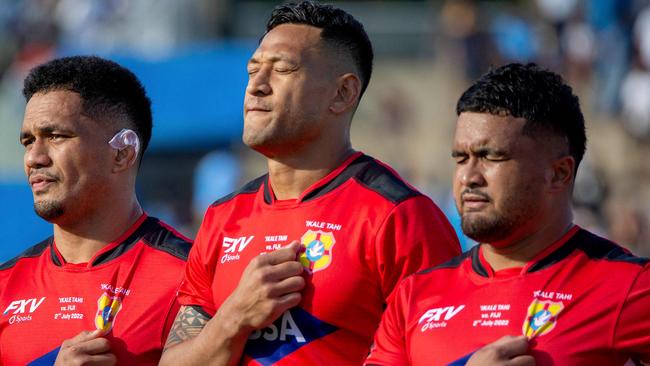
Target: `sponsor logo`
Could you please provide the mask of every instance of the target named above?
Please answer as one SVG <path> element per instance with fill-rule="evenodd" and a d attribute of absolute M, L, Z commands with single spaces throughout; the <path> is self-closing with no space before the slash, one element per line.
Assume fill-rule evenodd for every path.
<path fill-rule="evenodd" d="M 32 320 L 31 314 L 35 312 L 40 305 L 45 301 L 45 296 L 39 299 L 35 298 L 18 300 L 12 301 L 3 312 L 3 316 L 11 315 L 8 320 L 8 324 L 13 324 L 27 322 Z"/>
<path fill-rule="evenodd" d="M 240 258 L 240 254 L 248 245 L 253 240 L 254 236 L 250 236 L 248 237 L 240 237 L 238 238 L 224 237 L 222 242 L 222 246 L 225 250 L 221 258 L 221 264 L 239 260 Z"/>
<path fill-rule="evenodd" d="M 32 313 L 42 304 L 46 297 L 43 297 L 39 299 L 34 298 L 22 300 L 16 300 L 11 302 L 7 307 L 3 313 L 4 316 L 8 315 L 9 312 L 13 310 L 12 314 L 14 315 L 28 313 Z"/>
<path fill-rule="evenodd" d="M 244 351 L 247 356 L 252 358 L 258 363 L 265 366 L 274 364 L 291 353 L 313 341 L 332 333 L 338 329 L 334 326 L 318 319 L 302 308 L 296 307 L 287 311 L 267 328 L 253 332 L 249 338 Z"/>
<path fill-rule="evenodd" d="M 98 306 L 97 312 L 95 316 L 95 324 L 98 330 L 101 330 L 105 333 L 111 330 L 113 326 L 116 317 L 122 306 L 122 301 L 119 297 L 115 296 L 110 296 L 108 293 L 104 292 L 99 298 L 97 302 Z"/>
<path fill-rule="evenodd" d="M 307 269 L 312 273 L 326 269 L 332 261 L 332 253 L 333 247 L 336 242 L 334 235 L 330 232 L 316 231 L 308 230 L 301 238 L 301 244 L 304 247 L 299 256 L 299 260 L 303 265 Z"/>
<path fill-rule="evenodd" d="M 436 328 L 443 328 L 447 326 L 447 321 L 451 319 L 461 311 L 465 308 L 465 305 L 461 305 L 456 307 L 452 306 L 433 308 L 426 311 L 419 319 L 418 324 L 422 324 L 421 332 Z"/>
<path fill-rule="evenodd" d="M 527 314 L 522 328 L 523 334 L 530 338 L 547 334 L 548 333 L 553 330 L 557 322 L 557 317 L 564 307 L 563 303 L 545 300 L 534 299 L 528 307 Z"/>
<path fill-rule="evenodd" d="M 290 312 L 286 311 L 282 316 L 279 325 L 273 324 L 263 330 L 258 330 L 252 333 L 249 339 L 254 340 L 262 338 L 268 341 L 276 341 L 274 340 L 286 341 L 288 336 L 294 337 L 297 343 L 305 343 L 306 339 L 297 325 Z"/>

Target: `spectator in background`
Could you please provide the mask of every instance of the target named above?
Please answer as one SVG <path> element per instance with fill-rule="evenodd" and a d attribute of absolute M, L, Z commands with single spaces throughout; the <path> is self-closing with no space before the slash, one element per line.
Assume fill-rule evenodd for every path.
<path fill-rule="evenodd" d="M 596 0 L 585 2 L 587 20 L 594 33 L 597 40 L 594 68 L 595 84 L 593 89 L 595 101 L 593 105 L 596 111 L 611 115 L 615 115 L 620 110 L 619 95 L 621 85 L 627 69 L 630 58 L 631 40 L 630 32 L 631 20 L 630 21 L 632 0 Z"/>
<path fill-rule="evenodd" d="M 629 133 L 638 140 L 650 140 L 650 5 L 640 12 L 635 22 L 633 35 L 634 37 L 635 50 L 631 69 L 624 78 L 620 92 L 624 125 Z"/>
<path fill-rule="evenodd" d="M 555 31 L 556 40 L 558 47 L 558 52 L 561 57 L 565 54 L 567 50 L 565 50 L 560 40 L 564 38 L 566 27 L 572 14 L 574 13 L 578 3 L 578 0 L 537 0 L 536 3 L 541 12 L 541 14 L 547 21 L 551 23 Z"/>

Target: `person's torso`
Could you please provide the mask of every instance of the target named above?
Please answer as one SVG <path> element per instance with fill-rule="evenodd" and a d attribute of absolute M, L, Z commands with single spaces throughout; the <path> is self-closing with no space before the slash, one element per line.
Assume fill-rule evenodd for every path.
<path fill-rule="evenodd" d="M 215 266 L 212 286 L 215 308 L 219 307 L 234 289 L 246 265 L 256 256 L 279 248 L 297 239 L 303 246 L 300 260 L 306 268 L 307 287 L 302 291 L 303 300 L 298 306 L 286 312 L 270 326 L 251 335 L 244 351 L 243 363 L 248 365 L 295 364 L 324 365 L 360 365 L 367 354 L 385 306 L 385 299 L 381 289 L 375 249 L 375 240 L 380 227 L 395 205 L 379 192 L 361 184 L 352 176 L 345 177 L 347 170 L 341 174 L 345 178 L 333 178 L 339 181 L 324 187 L 311 198 L 300 202 L 276 202 L 272 205 L 267 203 L 272 199 L 265 185 L 267 180 L 258 181 L 259 185 L 217 204 L 218 212 L 213 215 L 217 221 L 205 223 L 215 228 L 209 239 L 216 249 L 210 262 Z M 401 183 L 404 193 L 393 193 L 405 195 L 406 199 L 420 194 Z M 366 157 L 357 164 L 376 164 Z M 386 183 L 387 190 L 393 185 Z"/>
<path fill-rule="evenodd" d="M 487 276 L 476 248 L 467 254 L 465 259 L 444 269 L 434 269 L 432 273 L 419 273 L 409 279 L 410 304 L 404 309 L 406 349 L 412 365 L 462 365 L 470 354 L 505 335 L 526 335 L 530 340 L 530 350 L 539 366 L 558 365 L 584 366 L 591 365 L 623 365 L 629 358 L 613 349 L 613 333 L 623 300 L 641 266 L 637 264 L 638 258 L 624 254 L 612 262 L 607 258 L 588 258 L 592 254 L 574 250 L 565 259 L 561 253 L 534 267 Z M 577 240 L 587 232 L 581 231 L 572 240 Z M 621 260 L 625 256 L 629 261 Z"/>
<path fill-rule="evenodd" d="M 63 264 L 51 240 L 46 240 L 15 260 L 6 263 L 0 271 L 0 281 L 3 287 L 0 291 L 0 358 L 2 365 L 47 364 L 54 360 L 63 340 L 72 338 L 82 331 L 104 330 L 120 365 L 157 364 L 164 344 L 166 321 L 174 318 L 175 298 L 190 243 L 164 228 L 153 218 L 147 218 L 140 227 L 110 250 L 95 257 L 92 266 Z"/>

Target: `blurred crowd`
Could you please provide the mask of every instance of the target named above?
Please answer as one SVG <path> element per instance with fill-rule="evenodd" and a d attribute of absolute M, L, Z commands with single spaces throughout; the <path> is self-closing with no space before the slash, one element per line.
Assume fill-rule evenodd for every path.
<path fill-rule="evenodd" d="M 614 117 L 621 117 L 623 125 L 633 138 L 647 141 L 650 136 L 650 2 L 646 0 L 539 0 L 528 2 L 515 2 L 496 9 L 488 2 L 465 0 L 452 0 L 444 3 L 441 13 L 441 23 L 446 34 L 455 39 L 462 45 L 465 71 L 469 78 L 476 78 L 490 66 L 511 62 L 537 62 L 560 72 L 573 83 L 591 83 L 591 105 L 595 112 Z"/>
<path fill-rule="evenodd" d="M 450 88 L 442 99 L 450 110 L 463 87 L 494 65 L 510 62 L 536 62 L 563 74 L 579 95 L 587 118 L 589 143 L 587 156 L 576 183 L 576 222 L 607 236 L 641 254 L 650 256 L 650 108 L 650 0 L 563 0 L 507 1 L 439 0 L 412 2 L 410 6 L 421 7 L 430 13 L 431 33 L 433 52 L 422 59 L 422 53 L 378 56 L 376 74 L 364 104 L 379 107 L 375 114 L 361 108 L 354 124 L 362 124 L 381 114 L 380 126 L 385 139 L 366 144 L 368 153 L 391 160 L 390 150 L 402 157 L 402 161 L 389 161 L 404 175 L 423 186 L 446 205 L 449 175 L 447 167 L 439 174 L 421 176 L 410 163 L 423 161 L 408 156 L 409 148 L 400 142 L 418 142 L 417 120 L 431 120 L 426 101 L 408 97 L 411 86 L 407 75 L 401 76 L 399 69 L 381 65 L 412 65 L 418 58 L 420 77 L 431 72 L 433 79 L 446 73 L 436 73 L 438 63 L 451 63 L 457 70 L 457 88 Z M 21 120 L 22 106 L 18 93 L 22 78 L 29 68 L 62 52 L 130 52 L 147 59 L 162 58 L 189 43 L 210 41 L 239 36 L 233 24 L 247 14 L 233 15 L 239 4 L 247 1 L 220 0 L 0 0 L 0 145 L 16 143 L 16 136 L 7 136 L 8 124 Z M 247 168 L 251 161 L 234 142 L 235 148 L 190 157 L 197 181 L 187 187 L 195 193 L 179 202 L 169 203 L 185 195 L 151 196 L 150 210 L 168 210 L 163 215 L 176 226 L 194 228 L 206 203 L 251 178 L 257 168 Z M 3 149 L 0 159 L 0 170 L 20 166 L 20 154 Z M 363 8 L 363 1 L 339 2 L 340 7 L 353 2 L 355 11 L 373 12 L 374 5 L 390 1 L 376 1 Z M 382 85 L 383 80 L 391 80 L 391 93 L 373 91 L 373 85 Z M 230 170 L 229 175 L 215 172 L 219 167 Z M 378 25 L 369 24 L 370 37 Z M 448 205 L 447 213 L 453 217 L 453 205 Z M 358 14 L 361 20 L 372 18 L 366 14 Z M 181 179 L 180 175 L 168 174 L 170 179 Z M 364 136 L 354 136 L 353 140 L 364 140 Z"/>

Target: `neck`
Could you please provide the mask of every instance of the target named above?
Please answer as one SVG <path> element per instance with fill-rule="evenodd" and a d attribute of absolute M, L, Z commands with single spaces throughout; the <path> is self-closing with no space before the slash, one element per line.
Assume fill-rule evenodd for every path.
<path fill-rule="evenodd" d="M 114 202 L 98 211 L 87 215 L 71 224 L 54 224 L 54 240 L 57 248 L 67 263 L 84 263 L 89 261 L 97 252 L 116 239 L 132 226 L 144 212 L 134 195 L 123 202 Z"/>
<path fill-rule="evenodd" d="M 569 231 L 573 225 L 571 209 L 569 206 L 566 210 L 558 210 L 562 213 L 552 215 L 551 219 L 546 221 L 544 225 L 538 226 L 531 231 L 523 234 L 515 235 L 495 245 L 488 243 L 482 244 L 482 252 L 485 259 L 495 272 L 507 268 L 523 267 L 541 252 L 553 244 Z"/>
<path fill-rule="evenodd" d="M 335 148 L 330 147 L 326 149 L 309 148 L 298 153 L 294 153 L 289 156 L 268 158 L 268 167 L 270 180 L 275 197 L 279 200 L 296 199 L 310 186 L 334 170 L 347 158 L 354 152 L 348 141 L 347 143 Z"/>

